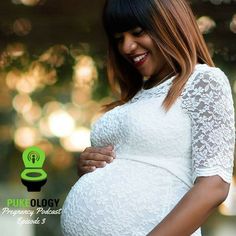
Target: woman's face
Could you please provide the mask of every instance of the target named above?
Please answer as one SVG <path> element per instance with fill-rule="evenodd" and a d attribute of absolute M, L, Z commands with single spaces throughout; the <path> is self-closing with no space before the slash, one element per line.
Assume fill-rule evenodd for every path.
<path fill-rule="evenodd" d="M 162 77 L 161 75 L 165 76 L 167 71 L 166 70 L 166 61 L 160 50 L 158 48 L 154 43 L 151 37 L 140 27 L 135 28 L 125 32 L 115 34 L 114 37 L 117 43 L 118 50 L 122 56 L 138 70 L 140 74 L 146 77 L 150 77 L 155 76 Z"/>

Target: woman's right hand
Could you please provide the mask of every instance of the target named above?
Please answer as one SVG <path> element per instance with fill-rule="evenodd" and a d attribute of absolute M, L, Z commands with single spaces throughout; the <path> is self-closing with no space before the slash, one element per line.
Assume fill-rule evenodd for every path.
<path fill-rule="evenodd" d="M 111 163 L 115 157 L 115 154 L 113 146 L 109 145 L 111 146 L 103 147 L 87 147 L 80 155 L 77 162 L 77 171 L 79 176 L 83 176 L 82 175 L 93 171 L 97 169 L 95 168 L 101 168 L 105 167 L 107 163 Z"/>

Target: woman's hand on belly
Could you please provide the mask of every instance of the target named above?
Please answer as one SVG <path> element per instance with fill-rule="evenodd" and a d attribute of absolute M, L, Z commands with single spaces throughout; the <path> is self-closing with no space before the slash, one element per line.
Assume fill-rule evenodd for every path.
<path fill-rule="evenodd" d="M 114 148 L 112 145 L 105 147 L 87 147 L 80 155 L 77 162 L 77 170 L 78 174 L 80 177 L 85 174 L 93 171 L 97 169 L 95 168 L 101 168 L 105 167 L 107 163 L 111 163 L 115 157 Z"/>

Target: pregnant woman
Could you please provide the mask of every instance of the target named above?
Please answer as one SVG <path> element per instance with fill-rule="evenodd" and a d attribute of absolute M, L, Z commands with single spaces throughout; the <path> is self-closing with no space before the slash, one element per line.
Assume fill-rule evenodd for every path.
<path fill-rule="evenodd" d="M 222 71 L 214 66 L 190 8 L 185 0 L 107 0 L 104 7 L 103 20 L 109 43 L 108 74 L 112 87 L 119 87 L 120 99 L 105 107 L 106 113 L 94 123 L 91 130 L 91 147 L 86 148 L 79 158 L 78 167 L 81 176 L 69 193 L 64 204 L 61 218 L 62 232 L 66 236 L 201 236 L 200 227 L 211 213 L 227 196 L 232 176 L 235 138 L 234 111 L 230 83 Z"/>

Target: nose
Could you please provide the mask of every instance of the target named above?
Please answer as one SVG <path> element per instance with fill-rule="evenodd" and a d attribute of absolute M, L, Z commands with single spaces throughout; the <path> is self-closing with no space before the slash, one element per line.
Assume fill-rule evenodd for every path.
<path fill-rule="evenodd" d="M 128 36 L 124 36 L 123 43 L 121 49 L 124 54 L 131 54 L 136 50 L 137 46 L 137 42 L 134 40 L 132 36 L 126 35 Z"/>

